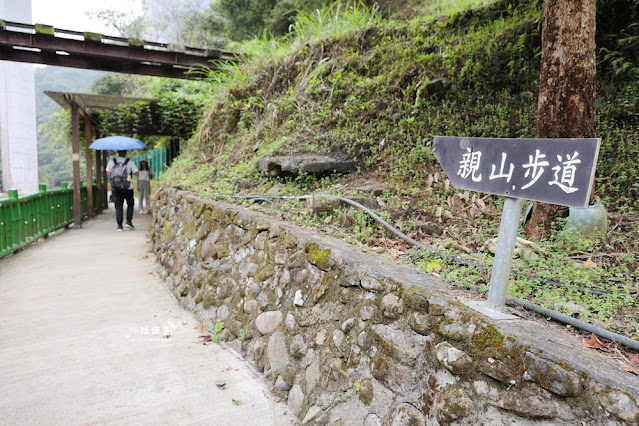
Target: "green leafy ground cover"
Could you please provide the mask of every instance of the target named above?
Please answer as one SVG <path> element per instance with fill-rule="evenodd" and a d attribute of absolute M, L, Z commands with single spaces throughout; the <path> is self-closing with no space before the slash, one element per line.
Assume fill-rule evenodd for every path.
<path fill-rule="evenodd" d="M 432 10 L 420 6 L 409 11 L 410 20 L 387 20 L 377 10 L 357 5 L 337 5 L 309 15 L 300 14 L 290 36 L 277 40 L 265 37 L 243 44 L 247 59 L 240 65 L 228 65 L 226 72 L 209 72 L 206 89 L 210 94 L 204 119 L 166 176 L 166 183 L 204 196 L 217 197 L 235 194 L 304 194 L 320 192 L 346 196 L 358 193 L 357 188 L 371 183 L 385 188 L 377 211 L 390 222 L 419 241 L 452 255 L 492 266 L 492 255 L 483 248 L 485 241 L 497 236 L 502 201 L 496 197 L 459 191 L 453 188 L 430 150 L 434 135 L 461 135 L 481 137 L 535 137 L 542 9 L 539 0 L 499 1 L 443 16 L 428 15 Z M 536 258 L 517 259 L 509 295 L 521 297 L 639 340 L 639 287 L 635 270 L 639 264 L 639 219 L 636 212 L 639 188 L 639 64 L 631 52 L 637 47 L 638 31 L 632 24 L 639 2 L 608 2 L 608 13 L 621 3 L 633 8 L 622 13 L 624 20 L 601 17 L 598 26 L 598 72 L 597 131 L 602 143 L 597 171 L 596 194 L 609 209 L 610 228 L 606 235 L 584 240 L 563 231 L 563 219 L 557 220 L 552 238 L 541 243 Z M 361 246 L 428 270 L 454 285 L 477 291 L 486 290 L 489 277 L 486 270 L 461 266 L 400 242 L 363 214 L 346 208 L 322 215 L 312 215 L 301 202 L 290 201 L 271 206 L 246 206 L 337 235 Z M 310 152 L 358 160 L 358 174 L 317 178 L 308 174 L 284 181 L 259 176 L 256 160 L 267 155 Z M 596 296 L 576 290 L 575 285 L 609 292 L 606 296 Z M 562 288 L 539 284 L 538 277 L 570 284 Z M 442 235 L 431 235 L 424 231 L 426 224 L 439 225 Z M 428 83 L 441 78 L 445 83 L 443 91 L 429 89 Z M 452 3 L 440 2 L 438 10 L 447 10 Z"/>

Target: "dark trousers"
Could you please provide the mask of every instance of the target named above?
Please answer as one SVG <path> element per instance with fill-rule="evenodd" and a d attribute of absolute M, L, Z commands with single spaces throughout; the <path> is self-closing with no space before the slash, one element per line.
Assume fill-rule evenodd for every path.
<path fill-rule="evenodd" d="M 112 191 L 116 212 L 116 219 L 118 227 L 122 227 L 123 221 L 123 206 L 125 199 L 127 203 L 126 223 L 131 223 L 132 221 L 134 210 L 134 192 L 132 188 L 128 190 L 118 191 Z"/>

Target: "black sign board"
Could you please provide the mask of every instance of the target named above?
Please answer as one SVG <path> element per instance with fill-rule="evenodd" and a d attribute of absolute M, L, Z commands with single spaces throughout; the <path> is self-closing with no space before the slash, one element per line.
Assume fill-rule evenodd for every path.
<path fill-rule="evenodd" d="M 450 137 L 437 136 L 434 140 L 433 150 L 452 183 L 457 188 L 510 197 L 544 202 L 573 207 L 587 207 L 599 152 L 600 139 L 516 139 L 494 138 Z"/>

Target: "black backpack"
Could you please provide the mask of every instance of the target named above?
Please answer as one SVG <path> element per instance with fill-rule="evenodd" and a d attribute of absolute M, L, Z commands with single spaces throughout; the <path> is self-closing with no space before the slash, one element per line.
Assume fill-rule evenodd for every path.
<path fill-rule="evenodd" d="M 121 191 L 125 190 L 129 188 L 129 183 L 127 173 L 127 164 L 129 160 L 128 158 L 122 163 L 118 163 L 117 159 L 113 159 L 114 163 L 115 163 L 110 176 L 111 188 L 115 191 Z"/>

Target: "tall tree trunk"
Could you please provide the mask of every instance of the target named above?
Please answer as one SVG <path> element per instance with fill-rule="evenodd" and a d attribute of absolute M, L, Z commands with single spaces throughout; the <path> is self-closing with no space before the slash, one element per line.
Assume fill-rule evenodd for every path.
<path fill-rule="evenodd" d="M 596 74 L 595 57 L 596 0 L 545 0 L 542 35 L 542 52 L 537 125 L 537 138 L 584 138 L 595 137 L 595 105 L 596 99 L 595 78 Z M 552 219 L 560 214 L 560 206 L 542 203 L 534 203 L 532 216 L 525 229 L 528 238 L 538 241 L 542 240 L 549 232 Z"/>

